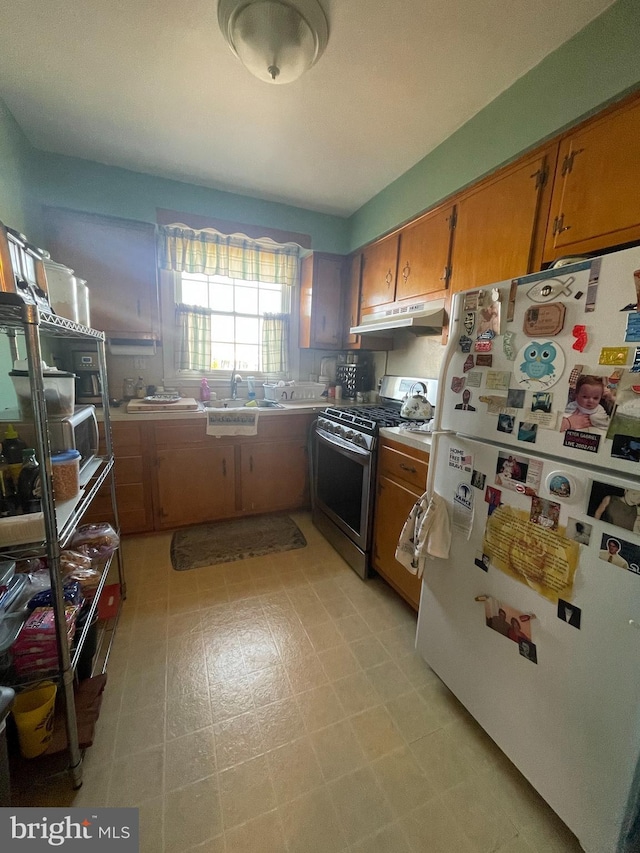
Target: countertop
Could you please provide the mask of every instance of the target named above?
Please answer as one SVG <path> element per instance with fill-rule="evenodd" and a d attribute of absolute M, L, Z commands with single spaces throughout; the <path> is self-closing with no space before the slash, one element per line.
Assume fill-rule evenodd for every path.
<path fill-rule="evenodd" d="M 110 407 L 111 422 L 165 421 L 186 420 L 205 420 L 205 410 L 202 406 L 196 411 L 153 411 L 142 413 L 127 413 L 125 403 L 120 407 Z M 276 417 L 283 414 L 310 414 L 319 413 L 328 407 L 338 408 L 355 406 L 354 400 L 343 400 L 337 401 L 333 400 L 281 401 L 282 408 L 259 408 L 260 418 L 269 417 Z M 395 440 L 408 446 L 421 450 L 429 451 L 431 446 L 431 434 L 425 434 L 411 433 L 399 428 L 381 428 L 379 433 L 381 437 Z M 97 409 L 98 419 L 102 420 L 102 411 Z"/>
<path fill-rule="evenodd" d="M 379 433 L 380 437 L 394 440 L 413 448 L 429 452 L 431 447 L 432 437 L 429 433 L 422 434 L 414 432 L 408 432 L 407 430 L 396 427 L 388 427 L 380 429 Z"/>

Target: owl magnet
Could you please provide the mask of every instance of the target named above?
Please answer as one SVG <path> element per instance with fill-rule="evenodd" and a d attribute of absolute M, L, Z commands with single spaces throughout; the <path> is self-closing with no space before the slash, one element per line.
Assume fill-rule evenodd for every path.
<path fill-rule="evenodd" d="M 542 390 L 550 387 L 557 383 L 562 376 L 565 366 L 565 358 L 564 353 L 560 346 L 549 341 L 532 341 L 519 350 L 516 360 L 514 375 L 516 380 L 521 386 L 535 390 Z"/>

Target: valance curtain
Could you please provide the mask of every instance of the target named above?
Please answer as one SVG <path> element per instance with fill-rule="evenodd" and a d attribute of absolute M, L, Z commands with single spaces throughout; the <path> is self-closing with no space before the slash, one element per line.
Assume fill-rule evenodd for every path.
<path fill-rule="evenodd" d="M 212 311 L 204 307 L 188 305 L 182 303 L 176 305 L 177 346 L 176 351 L 176 369 L 181 370 L 210 371 L 211 367 L 211 319 Z"/>
<path fill-rule="evenodd" d="M 225 235 L 213 229 L 193 230 L 182 224 L 159 227 L 158 251 L 159 265 L 164 270 L 212 275 L 222 275 L 241 280 L 276 283 L 292 286 L 298 282 L 300 247 L 294 243 L 278 244 L 267 238 L 252 240 L 241 234 Z"/>
<path fill-rule="evenodd" d="M 262 339 L 263 369 L 265 373 L 279 373 L 288 374 L 289 330 L 289 315 L 281 313 L 264 313 Z"/>

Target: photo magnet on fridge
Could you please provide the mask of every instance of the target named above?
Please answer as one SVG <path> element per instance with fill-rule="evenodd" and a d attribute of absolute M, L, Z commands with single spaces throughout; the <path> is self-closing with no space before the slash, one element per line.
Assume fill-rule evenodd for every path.
<path fill-rule="evenodd" d="M 566 533 L 566 537 L 584 545 L 589 545 L 592 532 L 592 525 L 574 518 L 569 517 L 567 521 Z"/>
<path fill-rule="evenodd" d="M 581 625 L 581 609 L 569 602 L 562 599 L 558 599 L 558 606 L 557 615 L 560 620 L 577 629 L 580 629 Z"/>
<path fill-rule="evenodd" d="M 537 646 L 528 640 L 519 640 L 519 654 L 534 664 L 537 664 Z"/>
<path fill-rule="evenodd" d="M 634 573 L 640 575 L 640 546 L 618 537 L 607 534 L 603 534 L 599 554 L 600 559 L 606 562 Z"/>
<path fill-rule="evenodd" d="M 587 514 L 595 519 L 604 521 L 620 528 L 640 533 L 640 489 L 625 489 L 599 481 L 593 479 L 590 495 Z"/>
<path fill-rule="evenodd" d="M 476 488 L 480 490 L 484 490 L 485 486 L 486 479 L 486 475 L 474 469 L 472 473 L 471 485 Z"/>

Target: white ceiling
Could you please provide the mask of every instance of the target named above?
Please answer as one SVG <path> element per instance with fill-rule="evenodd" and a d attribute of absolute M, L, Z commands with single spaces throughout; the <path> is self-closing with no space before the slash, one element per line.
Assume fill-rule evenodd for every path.
<path fill-rule="evenodd" d="M 330 32 L 327 49 L 317 64 L 295 83 L 273 87 L 252 77 L 230 51 L 219 32 L 215 0 L 6 0 L 2 4 L 2 48 L 0 52 L 0 93 L 34 147 L 328 213 L 348 215 L 407 170 L 510 85 L 610 5 L 612 0 L 331 0 L 321 0 L 328 16 Z"/>

